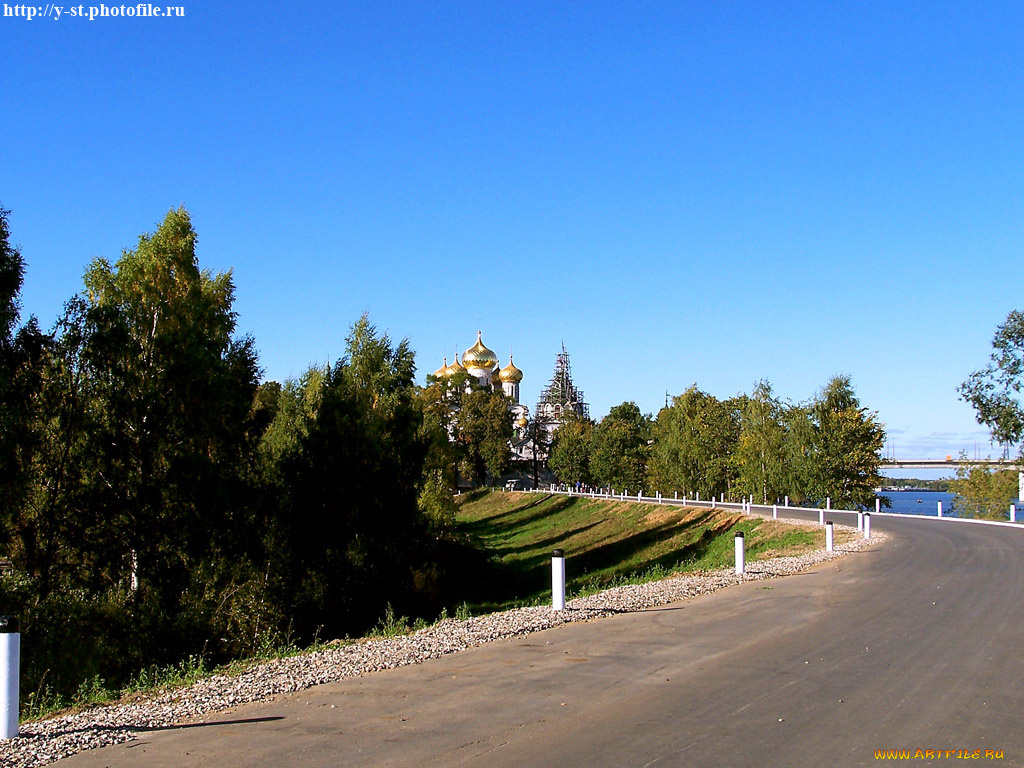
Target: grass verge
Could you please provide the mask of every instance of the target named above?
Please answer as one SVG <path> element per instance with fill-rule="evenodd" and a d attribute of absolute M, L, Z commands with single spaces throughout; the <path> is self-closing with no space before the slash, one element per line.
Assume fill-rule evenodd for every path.
<path fill-rule="evenodd" d="M 548 598 L 550 587 L 550 555 L 555 548 L 563 549 L 567 558 L 567 591 L 572 594 L 588 594 L 621 584 L 646 582 L 680 572 L 709 571 L 733 565 L 735 532 L 745 532 L 747 561 L 795 554 L 824 546 L 824 532 L 815 526 L 796 526 L 725 510 L 533 493 L 492 492 L 469 493 L 459 498 L 458 532 L 491 557 L 467 598 L 473 612 L 484 612 L 540 602 Z"/>

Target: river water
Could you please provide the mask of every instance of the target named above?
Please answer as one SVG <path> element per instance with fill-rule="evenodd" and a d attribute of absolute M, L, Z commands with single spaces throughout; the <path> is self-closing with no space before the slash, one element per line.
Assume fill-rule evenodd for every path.
<path fill-rule="evenodd" d="M 942 501 L 943 514 L 952 516 L 952 504 L 955 494 L 946 492 L 926 491 L 885 491 L 878 495 L 889 497 L 892 507 L 886 510 L 883 506 L 882 512 L 937 516 L 937 502 Z"/>

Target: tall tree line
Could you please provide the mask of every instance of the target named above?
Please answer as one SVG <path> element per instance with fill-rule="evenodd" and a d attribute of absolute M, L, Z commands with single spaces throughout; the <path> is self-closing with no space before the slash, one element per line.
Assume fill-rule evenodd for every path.
<path fill-rule="evenodd" d="M 81 293 L 70 299 L 53 329 L 43 333 L 33 317 L 19 327 L 24 261 L 11 242 L 8 211 L 0 212 L 0 556 L 13 561 L 14 573 L 0 580 L 0 613 L 20 614 L 25 632 L 24 688 L 46 685 L 63 694 L 95 675 L 114 685 L 149 663 L 172 663 L 192 653 L 216 660 L 254 652 L 283 641 L 366 631 L 388 606 L 421 614 L 438 608 L 444 580 L 445 526 L 451 519 L 424 514 L 432 451 L 438 451 L 414 383 L 414 358 L 406 341 L 395 343 L 363 317 L 353 325 L 341 360 L 314 367 L 297 381 L 263 383 L 254 341 L 236 333 L 233 275 L 202 270 L 196 256 L 197 238 L 187 211 L 177 208 L 114 263 L 98 258 L 86 269 Z"/>
<path fill-rule="evenodd" d="M 874 504 L 874 490 L 881 482 L 879 471 L 885 432 L 875 413 L 860 405 L 848 376 L 835 376 L 809 402 L 792 405 L 777 398 L 768 382 L 759 382 L 751 394 L 722 400 L 693 386 L 675 398 L 654 417 L 643 415 L 632 401 L 616 406 L 597 424 L 577 420 L 563 425 L 556 434 L 549 464 L 562 482 L 590 484 L 637 491 L 642 489 L 697 494 L 706 499 L 723 494 L 730 498 L 750 497 L 761 503 L 770 503 L 787 495 L 796 502 L 818 503 L 830 497 L 835 505 L 867 507 Z"/>

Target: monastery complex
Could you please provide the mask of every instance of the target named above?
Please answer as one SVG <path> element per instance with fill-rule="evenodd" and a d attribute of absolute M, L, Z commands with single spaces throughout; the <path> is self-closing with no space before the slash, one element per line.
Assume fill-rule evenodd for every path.
<path fill-rule="evenodd" d="M 496 389 L 500 388 L 509 399 L 516 434 L 513 440 L 513 451 L 517 458 L 525 458 L 527 453 L 532 453 L 532 445 L 527 445 L 526 434 L 529 421 L 529 408 L 520 402 L 520 384 L 524 377 L 524 372 L 514 365 L 511 354 L 507 366 L 500 367 L 497 355 L 482 342 L 482 332 L 478 331 L 476 343 L 463 352 L 461 362 L 457 354 L 454 362 L 449 365 L 445 357 L 441 367 L 432 374 L 436 378 L 448 378 L 458 373 L 464 372 L 482 387 Z M 568 353 L 563 344 L 561 352 L 557 355 L 554 375 L 542 393 L 535 410 L 537 421 L 543 425 L 550 438 L 564 421 L 572 417 L 589 418 L 589 410 L 582 393 L 572 382 Z"/>

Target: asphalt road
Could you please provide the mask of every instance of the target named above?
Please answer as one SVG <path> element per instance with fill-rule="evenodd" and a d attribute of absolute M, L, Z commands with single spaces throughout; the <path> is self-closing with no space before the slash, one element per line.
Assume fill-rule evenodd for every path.
<path fill-rule="evenodd" d="M 568 625 L 517 640 L 495 643 L 430 662 L 317 688 L 224 713 L 205 724 L 150 733 L 131 743 L 80 754 L 58 763 L 62 766 L 189 766 L 303 768 L 310 766 L 638 766 L 878 766 L 875 749 L 1003 751 L 999 765 L 1024 765 L 1024 729 L 1019 725 L 1024 684 L 1024 530 L 940 521 L 874 517 L 873 529 L 892 533 L 891 541 L 802 574 L 766 582 L 751 582 L 686 602 L 584 624 Z M 955 754 L 913 764 L 954 764 Z"/>

